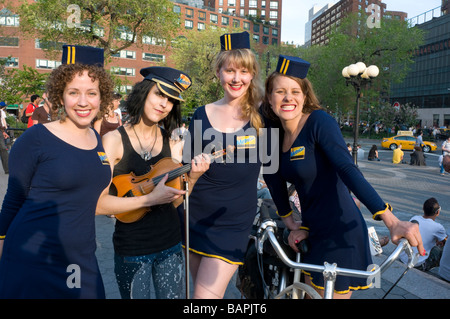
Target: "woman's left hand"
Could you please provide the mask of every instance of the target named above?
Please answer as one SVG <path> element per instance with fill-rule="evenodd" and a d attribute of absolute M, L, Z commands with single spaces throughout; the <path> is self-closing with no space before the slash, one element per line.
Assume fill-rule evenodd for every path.
<path fill-rule="evenodd" d="M 210 164 L 211 160 L 209 156 L 206 154 L 201 154 L 194 157 L 191 162 L 191 170 L 189 174 L 189 179 L 191 182 L 195 182 L 201 175 L 209 169 Z"/>
<path fill-rule="evenodd" d="M 398 244 L 399 240 L 403 238 L 407 239 L 411 246 L 417 247 L 418 251 L 421 256 L 425 256 L 426 252 L 424 248 L 421 235 L 419 229 L 418 224 L 412 223 L 408 221 L 402 221 L 395 217 L 391 211 L 387 209 L 387 211 L 380 216 L 380 217 L 386 225 L 390 231 L 391 239 L 394 244 Z"/>

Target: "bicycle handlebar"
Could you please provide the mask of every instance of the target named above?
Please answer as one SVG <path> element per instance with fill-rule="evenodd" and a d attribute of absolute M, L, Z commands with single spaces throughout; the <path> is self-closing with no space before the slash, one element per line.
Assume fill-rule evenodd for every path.
<path fill-rule="evenodd" d="M 284 263 L 288 266 L 295 269 L 302 269 L 306 271 L 319 272 L 333 272 L 337 275 L 349 276 L 363 278 L 367 278 L 374 277 L 384 272 L 399 256 L 404 249 L 408 256 L 408 262 L 407 267 L 412 269 L 417 261 L 418 255 L 413 252 L 409 243 L 405 238 L 401 239 L 397 247 L 379 267 L 372 271 L 364 271 L 344 268 L 340 268 L 335 264 L 331 265 L 325 262 L 323 266 L 295 262 L 289 258 L 281 247 L 275 235 L 275 230 L 276 224 L 269 218 L 271 217 L 264 216 L 263 221 L 258 232 L 261 235 L 257 237 L 258 246 L 258 252 L 262 253 L 263 242 L 268 238 L 277 254 Z M 261 208 L 261 214 L 263 211 Z"/>

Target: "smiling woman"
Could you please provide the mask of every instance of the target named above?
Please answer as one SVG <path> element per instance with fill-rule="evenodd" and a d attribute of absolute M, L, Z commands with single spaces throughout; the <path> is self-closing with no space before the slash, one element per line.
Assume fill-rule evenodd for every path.
<path fill-rule="evenodd" d="M 61 66 L 52 71 L 47 83 L 47 88 L 54 110 L 64 115 L 62 119 L 44 124 L 32 125 L 15 143 L 10 154 L 10 177 L 0 217 L 0 298 L 105 298 L 105 293 L 95 254 L 95 209 L 99 195 L 108 184 L 111 175 L 100 137 L 90 126 L 91 121 L 110 103 L 113 83 L 108 73 L 103 68 L 103 50 L 89 47 L 63 46 L 63 56 L 70 52 L 73 59 L 63 59 Z"/>

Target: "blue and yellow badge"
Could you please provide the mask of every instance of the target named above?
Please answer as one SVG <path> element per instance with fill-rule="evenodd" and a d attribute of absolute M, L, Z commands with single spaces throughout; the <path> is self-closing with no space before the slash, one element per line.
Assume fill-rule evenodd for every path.
<path fill-rule="evenodd" d="M 305 157 L 305 148 L 304 146 L 301 146 L 297 147 L 291 148 L 290 153 L 290 159 L 291 161 L 304 159 Z"/>
<path fill-rule="evenodd" d="M 107 165 L 109 166 L 110 164 L 108 159 L 106 153 L 102 152 L 98 152 L 98 155 L 103 165 Z"/>
<path fill-rule="evenodd" d="M 256 146 L 256 136 L 251 135 L 249 136 L 237 136 L 237 149 L 246 149 L 255 148 Z"/>

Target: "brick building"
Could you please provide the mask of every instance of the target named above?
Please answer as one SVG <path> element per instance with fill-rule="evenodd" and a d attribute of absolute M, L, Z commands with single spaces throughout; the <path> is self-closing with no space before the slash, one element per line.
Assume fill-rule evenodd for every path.
<path fill-rule="evenodd" d="M 214 26 L 225 31 L 235 27 L 248 31 L 252 36 L 257 50 L 262 50 L 268 45 L 273 44 L 278 45 L 281 41 L 281 18 L 282 0 L 178 0 L 173 2 L 172 10 L 180 15 L 180 23 L 179 36 L 183 34 L 184 30 L 194 29 L 200 31 L 209 26 Z M 49 72 L 60 65 L 61 55 L 56 53 L 54 57 L 47 57 L 42 47 L 49 44 L 36 39 L 31 39 L 21 36 L 19 32 L 20 17 L 4 7 L 0 12 L 0 58 L 8 59 L 7 67 L 21 68 L 25 65 L 36 68 L 39 72 Z M 123 92 L 129 92 L 134 83 L 141 80 L 139 72 L 141 68 L 151 66 L 161 62 L 171 65 L 170 58 L 170 50 L 163 50 L 164 40 L 148 37 L 143 37 L 142 41 L 144 45 L 139 47 L 134 45 L 114 55 L 106 67 L 111 73 L 120 77 L 125 84 L 119 90 Z M 64 43 L 53 43 L 58 49 Z"/>

